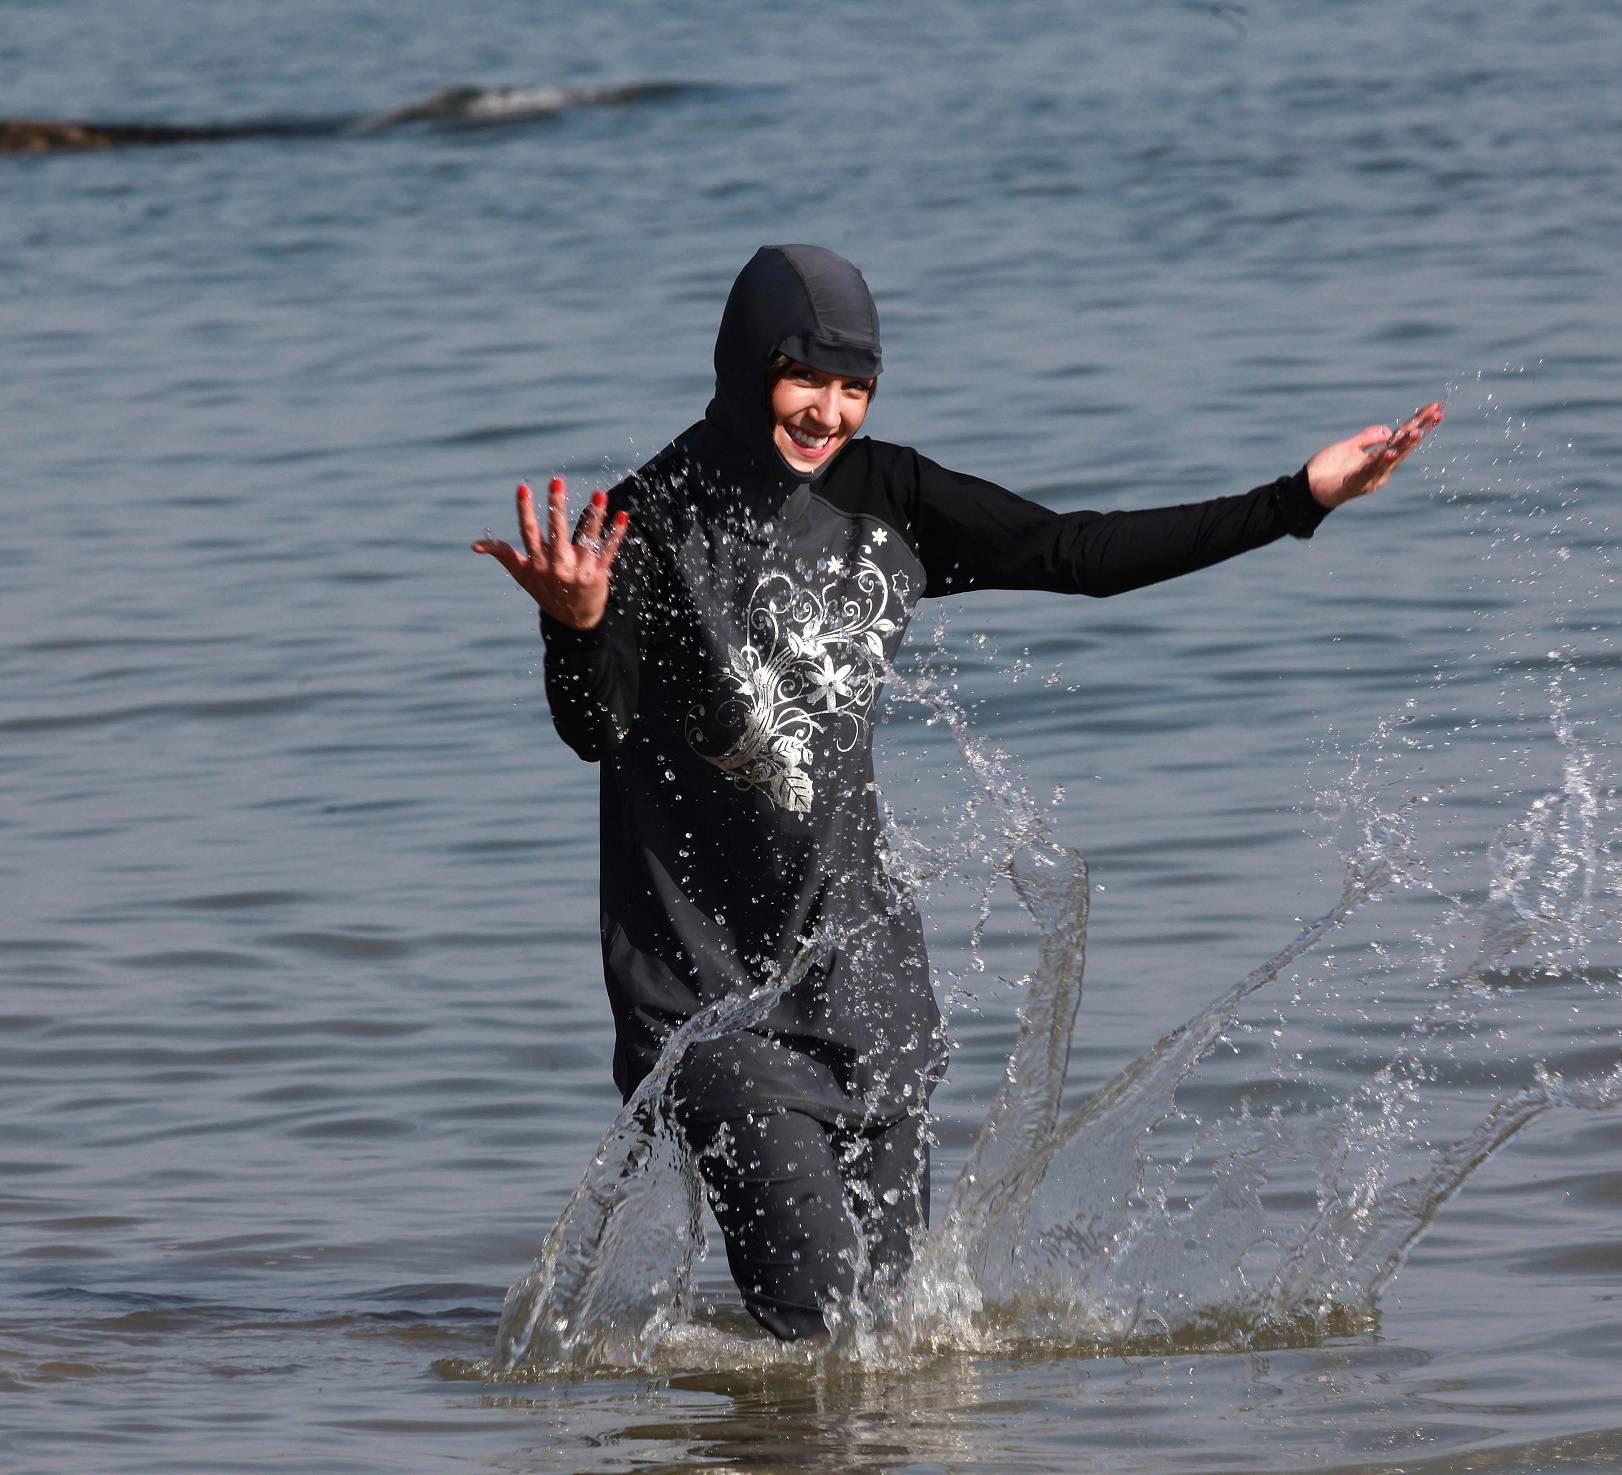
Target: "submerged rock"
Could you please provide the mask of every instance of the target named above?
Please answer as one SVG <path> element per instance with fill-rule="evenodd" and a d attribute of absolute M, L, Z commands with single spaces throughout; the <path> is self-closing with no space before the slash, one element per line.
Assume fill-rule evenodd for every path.
<path fill-rule="evenodd" d="M 377 116 L 357 115 L 249 120 L 193 125 L 14 117 L 0 118 L 0 154 L 87 150 L 220 141 L 259 137 L 336 136 L 425 122 L 446 125 L 493 125 L 545 118 L 572 108 L 629 104 L 688 90 L 688 84 L 673 82 L 640 82 L 613 86 L 577 88 L 450 87 L 403 108 Z"/>
<path fill-rule="evenodd" d="M 298 136 L 341 131 L 346 121 L 306 120 L 243 122 L 239 124 L 179 125 L 99 122 L 47 119 L 0 118 L 0 153 L 22 153 L 56 151 L 79 151 L 277 136 Z"/>
<path fill-rule="evenodd" d="M 112 146 L 118 141 L 105 130 L 83 123 L 59 120 L 12 118 L 0 120 L 0 153 L 41 152 L 54 149 L 94 149 Z"/>

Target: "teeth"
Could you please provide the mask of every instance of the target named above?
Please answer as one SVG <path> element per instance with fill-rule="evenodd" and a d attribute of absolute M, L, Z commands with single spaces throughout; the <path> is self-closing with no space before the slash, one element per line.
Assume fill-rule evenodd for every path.
<path fill-rule="evenodd" d="M 787 427 L 790 438 L 797 444 L 808 449 L 819 449 L 825 446 L 831 439 L 831 433 L 816 437 L 794 426 Z"/>

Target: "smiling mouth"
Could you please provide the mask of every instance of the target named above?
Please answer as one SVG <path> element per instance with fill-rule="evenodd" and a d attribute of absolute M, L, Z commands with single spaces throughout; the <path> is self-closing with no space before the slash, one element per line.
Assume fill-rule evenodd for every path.
<path fill-rule="evenodd" d="M 832 432 L 814 435 L 793 425 L 786 425 L 785 429 L 790 439 L 797 448 L 814 454 L 819 453 L 828 447 L 833 437 Z"/>

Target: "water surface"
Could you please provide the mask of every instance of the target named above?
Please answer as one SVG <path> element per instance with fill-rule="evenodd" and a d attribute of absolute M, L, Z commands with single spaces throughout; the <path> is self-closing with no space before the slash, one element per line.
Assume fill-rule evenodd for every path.
<path fill-rule="evenodd" d="M 1328 912 L 1371 835 L 1416 865 L 1278 981 L 1181 1089 L 1154 1159 L 1173 1215 L 1257 1114 L 1365 1103 L 1391 1063 L 1418 1060 L 1391 1136 L 1416 1170 L 1546 1068 L 1568 1082 L 1600 1079 L 1619 1059 L 1615 899 L 1619 206 L 1616 16 L 1575 0 L 1461 16 L 1401 7 L 1155 6 L 1083 18 L 1058 3 L 937 7 L 926 31 L 904 12 L 637 4 L 600 8 L 171 4 L 160 13 L 75 0 L 11 5 L 0 38 L 9 113 L 164 121 L 384 113 L 450 85 L 585 86 L 668 79 L 705 87 L 530 122 L 0 160 L 0 266 L 9 285 L 0 428 L 13 513 L 0 547 L 6 621 L 0 1068 L 0 1425 L 19 1470 L 628 1470 L 783 1464 L 825 1470 L 1609 1469 L 1617 1465 L 1618 1117 L 1551 1108 L 1473 1172 L 1366 1315 L 1283 1332 L 1237 1316 L 1224 1340 L 1038 1343 L 800 1369 L 665 1363 L 515 1384 L 484 1380 L 505 1288 L 530 1262 L 617 1108 L 595 948 L 594 778 L 549 731 L 532 612 L 467 541 L 507 522 L 515 479 L 563 471 L 581 491 L 638 463 L 701 412 L 712 333 L 732 274 L 762 240 L 823 240 L 862 263 L 880 298 L 888 367 L 870 428 L 1061 508 L 1138 506 L 1238 490 L 1291 470 L 1323 442 L 1447 393 L 1449 422 L 1386 494 L 1335 515 L 1314 540 L 1104 604 L 985 593 L 952 603 L 944 641 L 969 718 L 1092 872 L 1086 981 L 1065 1112 Z M 1002 1078 L 1036 933 L 1005 887 L 971 958 L 973 874 L 931 911 L 942 990 L 958 1002 L 953 1076 L 939 1094 L 938 1214 Z M 880 739 L 892 801 L 919 824 L 948 823 L 970 794 L 952 735 L 901 701 Z M 1408 1046 L 1498 922 L 1537 928 Z M 1279 1168 L 1278 1214 L 1310 1212 L 1315 1169 L 1302 1152 Z M 1142 1285 L 1163 1294 L 1200 1261 L 1169 1242 Z M 698 1284 L 730 1331 L 717 1255 Z"/>

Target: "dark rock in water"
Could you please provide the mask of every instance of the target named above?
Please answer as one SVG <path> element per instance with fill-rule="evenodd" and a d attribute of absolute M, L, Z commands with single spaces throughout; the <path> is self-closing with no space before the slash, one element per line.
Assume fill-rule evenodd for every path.
<path fill-rule="evenodd" d="M 336 131 L 342 124 L 314 120 L 190 126 L 47 119 L 0 118 L 0 153 L 26 153 L 56 151 L 77 151 L 235 139 L 251 137 L 302 135 Z"/>
<path fill-rule="evenodd" d="M 407 107 L 374 117 L 349 116 L 248 120 L 215 124 L 176 125 L 33 118 L 0 118 L 0 154 L 75 151 L 267 137 L 341 135 L 385 129 L 418 122 L 463 125 L 509 124 L 548 117 L 572 108 L 632 103 L 687 90 L 687 83 L 643 82 L 592 88 L 486 88 L 471 86 L 447 88 Z"/>
<path fill-rule="evenodd" d="M 0 153 L 41 152 L 54 149 L 94 149 L 112 146 L 115 141 L 106 132 L 81 123 L 53 120 L 13 118 L 0 120 Z"/>
<path fill-rule="evenodd" d="M 506 89 L 484 89 L 472 86 L 458 86 L 444 89 L 419 102 L 377 118 L 365 120 L 368 126 L 382 127 L 398 122 L 466 115 L 481 98 Z"/>
<path fill-rule="evenodd" d="M 496 124 L 550 116 L 568 109 L 633 103 L 690 89 L 688 84 L 665 82 L 642 82 L 598 87 L 555 87 L 539 88 L 462 86 L 446 88 L 410 106 L 372 118 L 357 120 L 355 128 L 363 131 L 419 121 L 465 124 Z"/>

